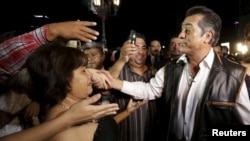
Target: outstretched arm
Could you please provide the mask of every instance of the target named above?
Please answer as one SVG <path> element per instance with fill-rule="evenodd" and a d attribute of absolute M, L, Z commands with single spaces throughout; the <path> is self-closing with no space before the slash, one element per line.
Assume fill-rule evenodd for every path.
<path fill-rule="evenodd" d="M 46 140 L 56 134 L 68 128 L 73 125 L 78 124 L 82 122 L 86 122 L 95 119 L 97 119 L 104 116 L 116 114 L 116 111 L 119 109 L 117 104 L 94 105 L 91 105 L 100 99 L 101 95 L 97 94 L 87 99 L 81 101 L 72 106 L 69 110 L 60 116 L 52 120 L 47 121 L 41 124 L 31 128 L 12 134 L 5 136 L 0 138 L 0 141 L 11 141 L 15 140 L 22 141 L 41 141 Z"/>
<path fill-rule="evenodd" d="M 97 25 L 96 22 L 85 21 L 81 21 L 77 20 L 79 21 L 71 21 L 55 23 L 48 24 L 48 32 L 46 33 L 46 37 L 48 41 L 52 41 L 58 37 L 62 37 L 66 39 L 77 39 L 86 42 L 91 42 L 92 40 L 96 40 L 98 35 L 99 35 L 99 32 L 90 28 Z"/>
<path fill-rule="evenodd" d="M 41 45 L 47 43 L 48 41 L 52 41 L 58 37 L 61 37 L 67 39 L 78 39 L 87 42 L 91 42 L 91 41 L 96 39 L 99 34 L 98 32 L 89 27 L 96 26 L 96 22 L 82 21 L 66 21 L 68 22 L 51 23 L 38 28 L 28 33 L 23 34 L 9 39 L 5 41 L 0 44 L 0 81 L 3 80 L 7 79 L 6 76 L 12 75 L 20 70 L 29 54 Z"/>
<path fill-rule="evenodd" d="M 165 67 L 161 67 L 163 68 L 159 69 L 154 77 L 149 80 L 151 81 L 147 83 L 140 81 L 131 82 L 114 78 L 112 77 L 108 71 L 102 70 L 100 72 L 106 75 L 107 81 L 105 81 L 109 87 L 120 91 L 134 97 L 136 99 L 148 99 L 150 100 L 155 99 L 162 96 L 161 95 L 163 90 L 164 84 L 164 75 L 167 75 L 165 74 L 164 73 Z M 99 88 L 104 88 L 101 84 Z M 94 80 L 97 81 L 99 80 Z M 98 82 L 93 82 L 96 83 Z"/>

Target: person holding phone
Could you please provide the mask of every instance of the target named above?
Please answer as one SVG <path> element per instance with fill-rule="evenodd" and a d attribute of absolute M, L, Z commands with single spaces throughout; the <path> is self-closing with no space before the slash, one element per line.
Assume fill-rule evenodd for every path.
<path fill-rule="evenodd" d="M 30 76 L 30 97 L 36 97 L 44 110 L 44 121 L 46 122 L 58 118 L 62 114 L 69 110 L 72 105 L 84 99 L 88 99 L 93 90 L 92 85 L 92 80 L 94 76 L 92 74 L 87 68 L 88 60 L 87 56 L 80 50 L 75 48 L 67 47 L 60 42 L 51 42 L 40 47 L 29 56 L 25 64 Z M 70 140 L 79 141 L 85 140 L 86 141 L 101 141 L 105 140 L 116 141 L 120 130 L 117 129 L 118 123 L 128 116 L 139 107 L 147 102 L 147 100 L 140 102 L 134 102 L 130 100 L 126 108 L 120 113 L 114 116 L 107 116 L 95 119 L 85 122 L 81 122 L 76 125 L 72 126 L 48 139 L 48 141 L 66 141 Z"/>
<path fill-rule="evenodd" d="M 150 78 L 154 76 L 153 69 L 152 67 L 146 64 L 146 60 L 147 54 L 148 49 L 146 43 L 146 38 L 143 33 L 139 33 L 133 30 L 129 36 L 128 40 L 124 42 L 120 50 L 120 57 L 109 70 L 109 71 L 114 77 L 122 80 L 131 81 L 136 81 L 149 82 Z M 142 106 L 134 112 L 127 118 L 118 125 L 121 131 L 120 138 L 119 136 L 120 141 L 146 141 L 155 140 L 156 138 L 155 133 L 156 129 L 157 121 L 156 115 L 157 117 L 156 101 L 153 100 Z M 125 94 L 118 91 L 111 90 L 111 94 L 114 96 L 115 102 L 119 104 L 120 109 L 118 113 L 125 109 L 128 102 L 131 97 Z M 144 99 L 136 99 L 134 96 L 134 101 L 140 101 Z"/>
<path fill-rule="evenodd" d="M 246 68 L 241 65 L 215 54 L 213 48 L 217 43 L 219 39 L 222 26 L 222 22 L 220 16 L 210 8 L 203 6 L 197 5 L 189 8 L 186 12 L 185 17 L 181 25 L 181 30 L 178 36 L 182 42 L 180 49 L 183 54 L 175 61 L 166 65 L 157 71 L 156 75 L 147 83 L 139 81 L 135 82 L 124 81 L 117 79 L 112 79 L 108 72 L 103 71 L 109 79 L 111 87 L 129 95 L 130 96 L 152 100 L 163 97 L 165 101 L 164 105 L 165 113 L 160 115 L 165 119 L 159 123 L 162 125 L 162 140 L 171 141 L 191 141 L 210 140 L 214 137 L 211 129 L 218 128 L 219 131 L 229 131 L 232 129 L 239 131 L 248 132 L 243 128 L 250 124 L 250 101 L 245 81 Z M 249 137 L 236 134 L 242 138 L 249 140 Z M 223 134 L 224 137 L 228 135 Z"/>

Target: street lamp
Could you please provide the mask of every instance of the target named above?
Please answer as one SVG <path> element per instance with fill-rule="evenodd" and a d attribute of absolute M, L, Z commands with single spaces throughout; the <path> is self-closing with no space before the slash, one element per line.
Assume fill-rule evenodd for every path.
<path fill-rule="evenodd" d="M 101 41 L 103 44 L 104 48 L 106 48 L 107 43 L 106 36 L 105 23 L 105 19 L 107 15 L 112 15 L 116 16 L 117 12 L 119 8 L 120 2 L 120 0 L 92 0 L 93 3 L 95 7 L 96 13 L 96 14 L 100 15 L 100 16 L 102 20 L 102 32 Z"/>

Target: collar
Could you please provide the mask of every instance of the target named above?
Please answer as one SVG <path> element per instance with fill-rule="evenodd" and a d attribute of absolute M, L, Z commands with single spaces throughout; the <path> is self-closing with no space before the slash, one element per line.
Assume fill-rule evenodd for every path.
<path fill-rule="evenodd" d="M 215 54 L 213 50 L 213 48 L 211 48 L 209 52 L 205 58 L 203 59 L 199 65 L 199 66 L 203 65 L 208 67 L 210 70 L 212 67 L 213 62 L 215 55 Z M 180 63 L 178 62 L 182 61 L 186 63 L 188 63 L 188 62 L 186 54 L 182 54 L 176 62 L 176 63 Z"/>

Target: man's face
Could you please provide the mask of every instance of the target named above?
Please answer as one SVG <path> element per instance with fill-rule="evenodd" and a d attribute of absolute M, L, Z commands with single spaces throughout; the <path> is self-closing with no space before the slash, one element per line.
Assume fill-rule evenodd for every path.
<path fill-rule="evenodd" d="M 159 41 L 155 40 L 154 40 L 152 41 L 151 41 L 150 45 L 149 49 L 150 47 L 150 53 L 154 56 L 158 56 L 160 53 L 161 49 L 161 45 Z"/>
<path fill-rule="evenodd" d="M 180 39 L 176 37 L 174 39 L 173 37 L 170 41 L 169 50 L 169 54 L 170 52 L 171 57 L 180 56 L 181 54 L 180 49 L 180 45 L 181 39 Z"/>
<path fill-rule="evenodd" d="M 202 20 L 203 16 L 203 15 L 196 14 L 185 18 L 182 24 L 182 29 L 179 35 L 179 38 L 182 40 L 180 45 L 180 49 L 181 53 L 183 53 L 193 55 L 198 55 L 197 51 L 198 52 L 199 52 L 204 49 L 204 45 L 208 45 L 204 42 L 209 42 L 209 39 L 207 39 L 207 32 L 203 34 L 202 35 L 202 30 L 199 26 L 199 22 Z"/>
<path fill-rule="evenodd" d="M 138 51 L 130 56 L 130 60 L 129 60 L 132 65 L 140 66 L 145 64 L 146 59 L 147 55 L 147 51 L 146 44 L 144 40 L 140 38 L 136 38 L 136 42 L 135 45 L 137 50 Z"/>

